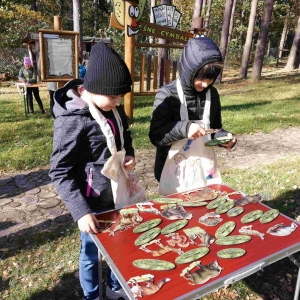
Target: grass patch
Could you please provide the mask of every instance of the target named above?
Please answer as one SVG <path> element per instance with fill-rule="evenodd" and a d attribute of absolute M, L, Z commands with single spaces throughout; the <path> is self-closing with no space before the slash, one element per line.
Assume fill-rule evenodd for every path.
<path fill-rule="evenodd" d="M 227 80 L 225 71 L 224 83 L 216 86 L 221 96 L 223 124 L 225 128 L 237 134 L 246 134 L 260 132 L 266 133 L 291 126 L 299 126 L 300 112 L 300 73 L 278 76 L 266 77 L 261 81 L 254 83 L 250 80 L 240 80 L 235 78 L 235 73 L 231 72 Z M 0 145 L 1 149 L 0 158 L 0 170 L 6 172 L 20 170 L 31 169 L 36 167 L 49 165 L 49 159 L 52 149 L 52 127 L 53 121 L 49 113 L 49 101 L 46 88 L 41 88 L 39 93 L 48 114 L 44 115 L 37 114 L 24 117 L 23 96 L 17 93 L 16 87 L 1 87 L 0 100 L 1 110 Z M 136 149 L 147 149 L 152 146 L 148 137 L 150 121 L 154 96 L 134 97 L 134 117 L 129 121 L 133 139 L 133 144 Z M 33 101 L 37 111 L 37 104 Z"/>

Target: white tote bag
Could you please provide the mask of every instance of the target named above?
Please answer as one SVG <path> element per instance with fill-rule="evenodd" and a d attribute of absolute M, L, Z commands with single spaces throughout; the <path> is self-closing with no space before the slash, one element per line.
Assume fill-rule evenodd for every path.
<path fill-rule="evenodd" d="M 92 115 L 100 126 L 103 133 L 106 137 L 108 147 L 112 155 L 105 164 L 101 172 L 103 175 L 111 179 L 111 184 L 114 200 L 116 210 L 139 202 L 145 201 L 146 197 L 144 189 L 141 184 L 137 179 L 134 170 L 128 171 L 124 168 L 123 164 L 126 152 L 124 148 L 123 127 L 121 119 L 118 112 L 114 107 L 113 112 L 118 124 L 120 134 L 121 146 L 122 150 L 117 152 L 117 150 L 113 133 L 106 119 L 96 107 L 89 100 L 89 108 Z"/>
<path fill-rule="evenodd" d="M 159 193 L 165 195 L 188 191 L 204 187 L 210 184 L 218 184 L 223 182 L 218 168 L 214 150 L 213 147 L 206 147 L 204 143 L 212 138 L 209 134 L 204 136 L 193 140 L 186 138 L 173 143 L 169 151 L 161 176 L 159 184 Z M 202 120 L 192 121 L 199 124 L 206 129 L 210 128 L 210 109 L 211 99 L 210 90 L 208 90 L 206 94 L 206 101 Z M 177 89 L 181 104 L 180 112 L 181 120 L 189 120 L 188 115 L 185 96 L 184 94 L 179 80 L 177 80 Z"/>

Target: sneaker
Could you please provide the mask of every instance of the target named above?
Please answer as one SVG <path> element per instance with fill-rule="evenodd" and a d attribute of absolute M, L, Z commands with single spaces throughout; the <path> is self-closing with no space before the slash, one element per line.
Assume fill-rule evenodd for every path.
<path fill-rule="evenodd" d="M 106 295 L 107 299 L 114 300 L 129 300 L 129 299 L 126 294 L 124 290 L 122 288 L 116 291 L 111 290 L 107 285 L 106 287 Z"/>

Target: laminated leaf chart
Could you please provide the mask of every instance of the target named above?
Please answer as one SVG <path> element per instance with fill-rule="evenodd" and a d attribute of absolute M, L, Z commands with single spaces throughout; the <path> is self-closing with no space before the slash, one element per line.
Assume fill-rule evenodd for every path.
<path fill-rule="evenodd" d="M 159 299 L 193 299 L 204 296 L 225 285 L 249 276 L 262 268 L 276 261 L 300 251 L 300 245 L 299 224 L 281 213 L 261 203 L 258 196 L 252 197 L 236 192 L 228 186 L 216 184 L 208 186 L 218 194 L 217 198 L 210 196 L 203 206 L 180 206 L 181 202 L 192 203 L 191 199 L 201 196 L 201 191 L 190 191 L 188 199 L 182 194 L 169 195 L 170 201 L 161 198 L 143 205 L 132 206 L 137 218 L 141 221 L 132 226 L 125 229 L 116 231 L 114 236 L 104 232 L 92 236 L 97 246 L 113 270 L 130 299 L 138 298 L 150 295 L 152 300 Z M 113 232 L 120 219 L 120 214 L 116 219 L 116 210 L 114 212 L 113 226 L 109 229 Z M 96 217 L 105 220 L 109 219 L 110 211 Z M 223 200 L 217 202 L 218 197 Z"/>
<path fill-rule="evenodd" d="M 39 29 L 40 58 L 41 66 L 41 79 L 46 82 L 48 81 L 65 82 L 72 79 L 77 78 L 78 74 L 78 37 L 79 33 L 70 31 L 59 30 Z"/>
<path fill-rule="evenodd" d="M 74 72 L 72 61 L 74 56 L 72 49 L 72 39 L 57 38 L 59 39 L 47 39 L 48 50 L 47 52 L 50 65 L 49 68 L 49 76 L 53 75 L 58 76 L 66 75 L 73 76 Z"/>

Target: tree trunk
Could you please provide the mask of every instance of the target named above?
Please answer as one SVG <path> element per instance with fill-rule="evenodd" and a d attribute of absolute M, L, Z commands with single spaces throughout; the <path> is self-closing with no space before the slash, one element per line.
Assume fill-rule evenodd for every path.
<path fill-rule="evenodd" d="M 290 52 L 287 63 L 284 69 L 286 71 L 290 71 L 294 69 L 295 67 L 295 63 L 297 54 L 298 46 L 299 48 L 300 32 L 300 16 L 299 16 L 297 24 L 297 28 L 296 28 L 292 46 Z"/>
<path fill-rule="evenodd" d="M 212 0 L 207 0 L 207 8 L 205 17 L 205 21 L 204 28 L 208 29 L 209 27 L 210 12 L 212 4 Z"/>
<path fill-rule="evenodd" d="M 203 0 L 202 7 L 202 11 L 200 12 L 200 16 L 205 16 L 205 12 L 207 4 L 206 2 L 208 1 L 204 0 Z"/>
<path fill-rule="evenodd" d="M 193 21 L 195 18 L 200 16 L 202 9 L 202 4 L 203 0 L 195 0 L 194 7 L 193 15 L 192 17 L 191 24 L 191 28 L 193 25 Z"/>
<path fill-rule="evenodd" d="M 62 16 L 63 16 L 64 12 L 64 0 L 61 0 L 59 1 L 60 5 L 59 15 Z"/>
<path fill-rule="evenodd" d="M 79 56 L 82 57 L 83 45 L 83 38 L 82 19 L 82 5 L 80 0 L 73 0 L 73 21 L 74 31 L 80 32 L 79 33 Z"/>
<path fill-rule="evenodd" d="M 234 0 L 226 0 L 225 8 L 223 18 L 222 29 L 220 45 L 220 50 L 222 55 L 223 61 L 225 61 L 226 55 L 227 46 L 228 40 L 229 28 L 231 15 L 232 9 L 233 4 Z M 222 70 L 216 81 L 217 83 L 221 83 L 222 77 Z"/>
<path fill-rule="evenodd" d="M 169 57 L 169 50 L 166 48 L 158 48 L 158 73 L 159 79 L 158 77 L 158 82 L 163 82 L 165 85 L 164 78 L 164 72 L 161 72 L 161 62 L 162 58 L 165 62 Z M 171 0 L 161 0 L 161 4 L 171 5 Z M 159 44 L 166 44 L 169 42 L 165 39 L 159 39 Z"/>
<path fill-rule="evenodd" d="M 95 35 L 98 31 L 98 25 L 99 21 L 98 23 L 99 18 L 98 7 L 98 0 L 94 0 L 94 18 L 93 25 L 94 33 Z"/>
<path fill-rule="evenodd" d="M 232 7 L 230 22 L 229 29 L 228 37 L 227 46 L 226 53 L 228 53 L 230 41 L 231 41 L 232 33 L 233 30 L 234 16 L 236 4 L 236 0 L 234 0 Z M 225 59 L 226 61 L 226 58 Z"/>
<path fill-rule="evenodd" d="M 288 29 L 287 23 L 289 18 L 290 12 L 288 12 L 287 17 L 285 20 L 283 29 L 280 41 L 278 52 L 278 59 L 281 59 L 282 57 L 282 53 L 284 48 L 284 44 L 286 40 Z"/>
<path fill-rule="evenodd" d="M 155 0 L 151 0 L 151 6 L 150 19 L 150 23 L 154 23 L 154 17 L 152 9 L 152 7 L 156 6 L 155 5 L 156 0 L 155 2 Z M 154 37 L 152 36 L 150 37 L 149 38 L 149 43 L 154 43 Z"/>
<path fill-rule="evenodd" d="M 68 29 L 69 31 L 73 31 L 74 27 L 73 18 L 73 0 L 68 0 Z"/>
<path fill-rule="evenodd" d="M 34 11 L 38 11 L 37 5 L 36 1 L 37 2 L 36 0 L 32 0 L 31 5 L 31 10 Z"/>
<path fill-rule="evenodd" d="M 252 0 L 251 6 L 251 10 L 249 18 L 249 22 L 248 26 L 246 39 L 244 47 L 242 61 L 240 71 L 240 78 L 245 78 L 247 77 L 247 73 L 249 60 L 251 50 L 252 40 L 254 29 L 256 12 L 258 3 L 258 0 Z"/>
<path fill-rule="evenodd" d="M 263 62 L 265 51 L 266 46 L 268 29 L 273 9 L 274 0 L 266 0 L 260 28 L 260 31 L 255 55 L 254 60 L 253 68 L 251 77 L 256 80 L 260 79 L 263 65 Z"/>

